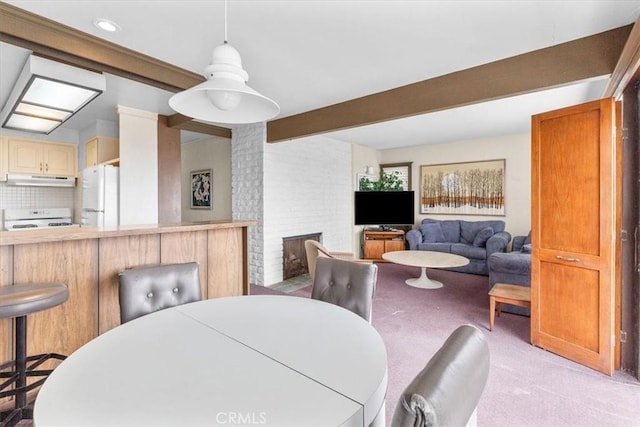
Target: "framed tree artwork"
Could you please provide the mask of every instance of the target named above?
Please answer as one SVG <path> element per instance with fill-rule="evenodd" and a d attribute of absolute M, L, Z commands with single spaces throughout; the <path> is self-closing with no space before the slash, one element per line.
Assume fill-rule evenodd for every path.
<path fill-rule="evenodd" d="M 505 159 L 494 160 L 473 162 L 430 165 L 422 165 L 420 169 L 420 214 L 488 215 L 505 216 Z"/>

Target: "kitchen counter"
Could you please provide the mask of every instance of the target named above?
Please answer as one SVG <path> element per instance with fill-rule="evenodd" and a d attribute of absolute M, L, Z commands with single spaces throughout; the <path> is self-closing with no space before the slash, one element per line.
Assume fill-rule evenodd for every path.
<path fill-rule="evenodd" d="M 101 228 L 84 226 L 72 228 L 49 228 L 37 230 L 0 231 L 0 246 L 59 241 L 75 240 L 138 235 L 172 233 L 178 232 L 235 228 L 252 226 L 258 223 L 254 221 L 206 221 L 202 222 L 189 222 L 174 224 L 136 225 Z"/>
<path fill-rule="evenodd" d="M 70 298 L 62 305 L 28 316 L 28 354 L 55 352 L 68 355 L 92 339 L 120 324 L 118 293 L 118 272 L 139 265 L 197 261 L 199 265 L 203 299 L 248 294 L 248 227 L 258 224 L 254 221 L 206 222 L 140 226 L 125 226 L 101 229 L 93 227 L 67 228 L 50 228 L 41 230 L 5 231 L 0 233 L 0 286 L 37 282 L 63 282 L 69 287 Z M 0 357 L 3 361 L 12 359 L 13 348 L 11 330 L 11 320 L 5 319 L 0 322 Z"/>

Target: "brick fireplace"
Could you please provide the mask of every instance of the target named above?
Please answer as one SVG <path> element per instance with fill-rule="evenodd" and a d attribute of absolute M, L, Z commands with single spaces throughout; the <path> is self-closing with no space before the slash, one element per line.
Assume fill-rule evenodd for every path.
<path fill-rule="evenodd" d="M 322 233 L 315 233 L 311 234 L 299 235 L 297 236 L 283 237 L 283 280 L 285 280 L 305 274 L 309 272 L 304 244 L 305 240 L 314 240 L 320 242 L 321 240 Z"/>

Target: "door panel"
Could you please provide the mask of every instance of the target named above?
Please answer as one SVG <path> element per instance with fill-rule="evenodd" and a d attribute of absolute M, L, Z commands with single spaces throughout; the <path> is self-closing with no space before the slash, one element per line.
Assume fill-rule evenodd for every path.
<path fill-rule="evenodd" d="M 599 351 L 598 322 L 597 316 L 590 316 L 594 312 L 598 312 L 599 302 L 599 275 L 597 271 L 549 262 L 540 262 L 540 287 L 539 291 L 540 313 L 540 333 L 547 335 L 549 340 L 558 339 L 595 352 Z M 567 301 L 573 301 L 573 304 L 565 305 Z"/>
<path fill-rule="evenodd" d="M 616 198 L 616 156 L 617 142 L 614 134 L 615 112 L 613 100 L 606 99 L 533 116 L 532 123 L 532 286 L 531 337 L 532 343 L 610 375 L 613 371 L 615 259 L 615 226 L 618 220 L 614 214 Z"/>
<path fill-rule="evenodd" d="M 540 236 L 540 247 L 573 252 L 587 253 L 595 255 L 599 254 L 599 213 L 597 199 L 599 192 L 599 168 L 591 166 L 599 164 L 599 146 L 598 111 L 588 111 L 583 113 L 574 113 L 567 117 L 551 118 L 540 123 L 540 133 L 546 137 L 540 140 L 540 152 L 544 154 L 544 162 L 540 164 L 540 175 L 545 178 L 540 181 L 539 199 L 540 203 L 540 221 L 544 224 Z M 567 141 L 569 131 L 578 142 L 579 147 Z M 561 209 L 569 205 L 572 209 Z M 580 229 L 580 233 L 569 232 Z M 562 215 L 558 215 L 558 210 L 562 210 Z"/>

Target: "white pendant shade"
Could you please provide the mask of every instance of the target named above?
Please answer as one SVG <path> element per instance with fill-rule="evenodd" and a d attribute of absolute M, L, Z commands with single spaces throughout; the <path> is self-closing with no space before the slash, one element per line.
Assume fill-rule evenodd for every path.
<path fill-rule="evenodd" d="M 226 43 L 215 48 L 212 57 L 212 63 L 205 69 L 207 81 L 172 96 L 169 101 L 170 107 L 179 113 L 197 120 L 219 123 L 232 124 L 252 123 L 266 121 L 276 116 L 280 110 L 279 106 L 272 100 L 262 95 L 247 85 L 248 75 L 242 67 L 240 56 L 236 49 Z"/>

